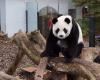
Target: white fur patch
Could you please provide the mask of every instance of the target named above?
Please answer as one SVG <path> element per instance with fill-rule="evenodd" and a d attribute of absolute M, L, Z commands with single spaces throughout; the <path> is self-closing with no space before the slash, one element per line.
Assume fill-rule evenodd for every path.
<path fill-rule="evenodd" d="M 77 23 L 78 28 L 79 32 L 79 33 L 78 43 L 82 43 L 81 42 L 83 43 L 83 40 L 82 31 L 80 25 Z"/>

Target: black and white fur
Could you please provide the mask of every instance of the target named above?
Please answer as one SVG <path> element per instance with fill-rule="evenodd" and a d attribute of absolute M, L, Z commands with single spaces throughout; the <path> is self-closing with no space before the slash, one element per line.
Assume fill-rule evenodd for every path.
<path fill-rule="evenodd" d="M 70 60 L 70 61 L 74 58 L 79 56 L 84 45 L 83 44 L 83 38 L 81 29 L 78 23 L 74 21 L 74 19 L 69 15 L 64 15 L 66 16 L 61 16 L 57 18 L 55 18 L 52 20 L 53 24 L 53 26 L 50 32 L 48 39 L 47 38 L 46 48 L 42 54 L 42 56 L 53 57 L 57 57 L 59 56 L 59 52 L 63 52 L 62 53 L 64 56 L 66 60 Z"/>

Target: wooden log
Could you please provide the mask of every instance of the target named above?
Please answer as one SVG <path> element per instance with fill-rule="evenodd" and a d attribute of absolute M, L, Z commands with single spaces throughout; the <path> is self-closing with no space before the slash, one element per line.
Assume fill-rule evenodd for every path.
<path fill-rule="evenodd" d="M 19 33 L 15 34 L 14 38 L 13 36 L 13 40 L 20 48 L 21 46 L 22 51 L 24 51 L 24 54 L 28 56 L 29 58 L 30 59 L 37 64 L 38 63 L 40 59 L 39 54 L 40 54 L 38 50 L 39 49 L 35 47 L 35 43 L 34 40 L 32 44 L 31 42 L 27 36 L 26 33 L 21 32 L 17 32 Z M 41 39 L 41 38 L 42 37 L 38 38 Z M 36 36 L 36 35 L 35 34 L 35 36 Z M 38 45 L 39 45 L 39 44 L 38 43 Z M 38 62 L 37 63 L 37 61 L 38 61 Z"/>
<path fill-rule="evenodd" d="M 69 64 L 63 63 L 55 63 L 57 64 L 53 63 L 51 64 L 55 65 L 53 69 L 54 70 L 64 72 L 71 73 L 75 75 L 78 75 L 89 80 L 96 80 L 95 76 L 90 72 L 92 71 L 90 71 L 84 67 L 84 66 L 77 63 L 67 63 Z"/>
<path fill-rule="evenodd" d="M 64 62 L 63 59 L 59 58 L 58 60 L 55 58 L 53 63 L 49 63 L 52 64 L 50 65 L 55 64 L 54 67 L 54 69 L 57 71 L 61 71 L 61 69 L 64 73 L 64 71 L 66 72 L 70 72 L 70 71 L 74 73 L 76 72 L 78 74 L 83 77 L 85 77 L 90 80 L 95 80 L 95 78 L 99 80 L 100 80 L 100 77 L 99 79 L 100 73 L 99 75 L 100 71 L 99 72 L 100 67 L 99 64 L 96 64 L 92 62 L 85 61 L 83 57 L 82 59 L 84 60 L 79 59 L 75 60 L 72 61 L 75 63 L 71 63 L 67 64 L 63 63 Z M 21 47 L 23 52 L 34 62 L 37 64 L 38 64 L 41 58 L 39 55 L 40 53 L 44 48 L 41 48 L 39 47 L 39 51 L 37 46 L 36 46 L 31 49 L 32 43 L 31 44 L 29 39 L 25 33 L 19 32 L 19 33 L 15 35 L 14 39 L 17 41 L 17 45 Z M 39 46 L 40 46 L 41 43 L 40 41 L 39 44 L 38 44 L 38 40 L 34 40 L 34 38 L 32 38 L 32 41 L 35 46 L 36 44 Z M 93 56 L 92 57 L 94 56 L 91 54 L 94 54 L 93 51 L 89 53 Z M 41 72 L 43 72 L 45 68 L 45 66 L 44 66 Z M 45 59 L 44 58 L 45 65 L 47 64 Z M 90 50 L 92 49 L 86 48 L 86 50 Z M 92 68 L 95 66 L 95 69 Z M 40 74 L 42 77 L 44 76 Z M 96 50 L 97 49 L 93 50 L 96 51 Z M 63 65 L 64 67 L 64 68 L 62 67 Z M 31 50 L 34 49 L 33 51 Z M 79 68 L 79 72 L 78 70 Z M 39 38 L 40 40 L 40 37 Z M 45 42 L 44 43 L 45 45 Z M 85 54 L 85 51 L 84 52 Z M 88 55 L 88 52 L 87 53 Z M 82 73 L 84 74 L 81 74 Z"/>
<path fill-rule="evenodd" d="M 21 43 L 22 49 L 29 58 L 30 59 L 36 64 L 38 64 L 40 60 L 40 56 L 38 56 L 32 53 L 26 46 L 22 41 Z"/>
<path fill-rule="evenodd" d="M 21 79 L 14 77 L 11 76 L 3 72 L 0 72 L 0 80 L 21 80 Z"/>
<path fill-rule="evenodd" d="M 68 80 L 67 75 L 67 73 L 61 72 L 52 71 L 49 76 L 46 80 Z"/>
<path fill-rule="evenodd" d="M 12 64 L 8 69 L 6 73 L 10 75 L 13 75 L 16 70 L 16 69 L 18 65 L 22 59 L 24 55 L 23 51 L 22 51 L 20 47 L 19 50 L 14 62 Z"/>
<path fill-rule="evenodd" d="M 83 48 L 82 52 L 80 56 L 80 58 L 84 60 L 91 61 L 93 62 L 96 57 L 99 56 L 100 56 L 100 47 L 90 47 L 86 48 Z"/>
<path fill-rule="evenodd" d="M 45 72 L 48 61 L 48 58 L 46 57 L 42 57 L 44 58 L 41 58 L 40 62 L 37 68 L 37 70 L 35 76 L 35 80 L 43 80 L 44 72 Z"/>
<path fill-rule="evenodd" d="M 90 76 L 91 78 L 94 77 L 93 79 L 96 78 L 96 80 L 100 80 L 100 64 L 99 64 L 92 62 L 81 59 L 77 59 L 77 58 L 72 61 L 73 62 L 68 64 L 64 63 L 63 64 L 64 58 L 56 58 L 51 60 L 52 63 L 50 63 L 54 65 L 54 70 L 66 72 L 75 72 L 75 74 L 78 74 L 83 77 L 89 76 L 88 77 Z"/>
<path fill-rule="evenodd" d="M 37 31 L 34 31 L 30 33 L 27 34 L 30 41 L 32 41 L 34 43 L 38 44 L 42 50 L 44 50 L 46 45 L 46 40 L 45 39 L 40 32 L 40 30 L 35 30 Z"/>
<path fill-rule="evenodd" d="M 16 57 L 15 61 L 13 63 L 8 69 L 6 73 L 10 75 L 14 75 L 13 74 L 16 70 L 17 67 L 19 63 L 25 54 L 26 55 L 30 58 L 28 59 L 31 59 L 34 63 L 38 64 L 40 60 L 40 55 L 39 57 L 40 54 L 43 50 L 45 46 L 46 42 L 42 35 L 41 35 L 39 31 L 31 32 L 33 33 L 28 34 L 28 38 L 27 35 L 27 34 L 20 31 L 19 32 L 15 34 L 12 38 L 12 42 L 13 41 L 17 44 L 19 48 L 19 52 Z M 32 43 L 30 42 L 32 41 Z M 31 38 L 31 41 L 30 40 Z"/>
<path fill-rule="evenodd" d="M 80 59 L 74 59 L 72 63 L 68 63 L 67 65 L 67 63 L 63 63 L 64 59 L 65 58 L 54 58 L 56 59 L 52 59 L 50 63 L 52 66 L 53 64 L 53 70 L 52 68 L 53 72 L 55 71 L 56 72 L 60 72 L 58 71 L 63 72 L 71 73 L 70 72 L 73 74 L 78 75 L 82 78 L 84 78 L 90 80 L 100 80 L 100 73 L 99 75 L 100 71 L 100 64 L 95 63 L 93 62 L 87 61 Z M 41 67 L 43 71 L 45 69 L 42 67 L 41 66 L 39 70 L 41 71 Z M 45 62 L 45 58 L 43 62 L 45 65 L 46 63 Z M 40 73 L 39 75 L 41 75 Z M 43 74 L 42 75 L 43 77 Z"/>
<path fill-rule="evenodd" d="M 89 64 L 84 67 L 83 65 L 87 63 L 87 61 L 84 62 L 84 60 L 83 61 L 81 60 L 81 62 L 84 62 L 83 64 L 77 64 L 77 63 L 75 63 L 73 64 L 72 62 L 71 64 L 64 64 L 62 63 L 63 61 L 61 61 L 61 59 L 59 59 L 57 60 L 55 59 L 55 61 L 61 61 L 62 65 L 60 68 L 62 69 L 62 66 L 65 66 L 65 72 L 70 72 L 72 70 L 72 72 L 77 72 L 77 74 L 90 80 L 95 80 L 95 77 L 97 77 L 96 75 L 94 76 L 93 73 L 91 73 L 91 70 L 89 70 L 85 68 L 86 66 L 90 65 Z M 25 45 L 25 43 L 23 41 L 21 43 L 23 49 L 27 54 L 29 54 L 29 55 L 31 54 L 33 55 L 32 52 L 30 51 L 29 47 L 26 47 L 27 45 Z M 38 61 L 36 63 L 39 63 L 40 57 L 39 56 L 36 56 L 35 57 L 33 56 L 33 61 Z M 54 67 L 56 71 L 59 71 L 59 68 L 57 68 L 56 66 L 59 66 L 61 64 L 57 63 Z M 87 48 L 87 51 L 89 48 Z M 38 57 L 38 59 L 35 58 Z M 91 66 L 88 67 L 91 68 Z M 51 63 L 52 65 L 53 63 Z M 43 68 L 42 70 L 44 70 Z M 78 69 L 80 70 L 78 71 Z M 79 62 L 80 62 L 80 59 Z M 97 71 L 96 69 L 95 70 Z M 83 74 L 80 74 L 83 73 Z M 92 52 L 91 53 L 92 54 Z M 92 67 L 93 67 L 94 65 Z M 66 69 L 66 68 L 68 68 Z M 89 73 L 87 74 L 87 73 Z M 42 75 L 43 76 L 43 74 Z M 85 52 L 84 52 L 85 53 Z M 30 57 L 29 57 L 30 58 Z M 35 59 L 35 60 L 34 59 Z M 93 64 L 93 63 L 92 63 Z M 93 68 L 92 69 L 93 69 Z M 63 70 L 64 70 L 64 69 Z M 41 75 L 41 74 L 40 75 Z M 98 75 L 98 74 L 97 75 Z"/>
<path fill-rule="evenodd" d="M 64 73 L 60 75 L 60 80 L 67 80 L 67 74 Z"/>
<path fill-rule="evenodd" d="M 81 64 L 82 65 L 92 73 L 96 78 L 96 80 L 100 80 L 100 64 L 88 61 L 81 59 L 74 59 L 73 62 L 76 63 Z"/>

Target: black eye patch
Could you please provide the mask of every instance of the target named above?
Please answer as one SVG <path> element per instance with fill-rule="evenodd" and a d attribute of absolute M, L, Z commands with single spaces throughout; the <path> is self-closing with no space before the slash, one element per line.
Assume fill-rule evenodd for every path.
<path fill-rule="evenodd" d="M 57 35 L 60 30 L 59 27 L 55 32 L 56 32 Z"/>
<path fill-rule="evenodd" d="M 67 33 L 67 31 L 64 27 L 63 31 L 66 33 Z"/>
<path fill-rule="evenodd" d="M 65 18 L 65 22 L 69 24 L 70 23 L 70 19 L 69 18 Z"/>

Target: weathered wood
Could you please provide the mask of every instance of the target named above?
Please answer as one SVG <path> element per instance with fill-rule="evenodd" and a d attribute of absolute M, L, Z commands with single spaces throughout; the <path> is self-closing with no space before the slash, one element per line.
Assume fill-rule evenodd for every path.
<path fill-rule="evenodd" d="M 100 80 L 100 64 L 88 61 L 81 59 L 75 59 L 71 62 L 73 63 L 65 64 L 67 63 L 62 63 L 64 62 L 64 58 L 59 58 L 59 57 L 51 60 L 52 63 L 50 63 L 54 65 L 54 70 L 59 71 L 66 72 L 70 72 L 74 73 L 75 71 L 75 74 L 78 74 L 83 77 L 86 76 L 84 77 L 88 76 L 96 78 L 96 80 Z"/>
<path fill-rule="evenodd" d="M 65 71 L 65 72 L 70 72 L 70 71 L 76 74 L 77 73 L 79 75 L 88 79 L 88 80 L 95 80 L 95 77 L 97 77 L 98 78 L 98 76 L 95 75 L 94 77 L 93 73 L 91 73 L 91 70 L 94 68 L 91 68 L 91 66 L 93 67 L 94 65 L 93 66 L 91 65 L 91 66 L 89 66 L 90 64 L 87 64 L 87 61 L 82 60 L 80 61 L 80 59 L 78 61 L 82 63 L 83 62 L 83 64 L 79 64 L 79 63 L 70 63 L 70 64 L 64 64 L 64 63 L 62 63 L 63 61 L 61 61 L 61 59 L 59 59 L 57 60 L 55 59 L 55 61 L 61 61 L 61 63 L 58 62 L 58 63 L 55 64 L 54 62 L 55 66 L 54 67 L 56 71 L 60 71 L 59 69 L 61 68 L 63 70 L 63 73 Z M 32 51 L 29 49 L 29 46 L 26 45 L 25 42 L 21 41 L 21 46 L 22 46 L 24 52 L 25 50 L 26 54 L 29 58 L 33 58 L 33 60 L 32 61 L 34 61 L 35 63 L 39 63 L 39 60 L 41 64 L 40 57 L 36 55 L 32 54 Z M 37 73 L 37 75 L 39 74 L 40 76 L 39 77 L 41 77 L 41 79 L 43 78 L 43 71 L 39 71 L 42 72 L 42 74 L 39 74 L 39 72 L 38 71 L 36 72 Z M 44 70 L 45 67 L 39 67 L 41 70 Z M 85 48 L 87 52 L 88 49 L 91 51 L 91 49 L 88 48 Z M 84 67 L 86 67 L 89 66 L 88 68 L 91 68 L 91 69 L 88 69 Z M 94 51 L 98 51 L 96 49 L 93 49 Z M 28 39 L 26 43 L 29 43 Z M 93 51 L 90 54 L 94 54 Z M 31 54 L 33 55 L 32 57 L 30 56 Z M 42 63 L 47 64 L 47 63 L 44 63 L 45 61 Z M 96 69 L 97 69 L 96 67 L 95 71 L 97 71 Z M 85 52 L 83 54 L 85 54 Z M 53 64 L 52 62 L 51 64 Z M 59 65 L 60 67 L 58 67 Z M 64 66 L 64 68 L 62 66 Z M 64 68 L 66 69 L 64 70 Z M 97 74 L 98 75 L 99 73 Z M 84 65 L 86 65 L 84 66 Z M 98 68 L 98 69 L 100 69 Z M 78 71 L 78 70 L 80 70 Z M 98 70 L 98 71 L 100 71 Z M 98 52 L 97 53 L 98 53 Z M 88 54 L 88 53 L 87 53 Z M 44 60 L 45 60 L 45 59 Z M 93 64 L 93 63 L 92 63 Z M 61 64 L 62 64 L 62 65 Z M 45 65 L 44 65 L 45 66 Z M 60 65 L 61 65 L 61 66 Z M 96 65 L 95 65 L 96 66 Z M 41 68 L 42 68 L 42 69 Z M 76 72 L 76 73 L 75 73 Z M 94 72 L 95 73 L 95 72 Z M 88 74 L 87 74 L 88 73 Z"/>
<path fill-rule="evenodd" d="M 37 31 L 34 31 L 30 33 L 27 34 L 30 41 L 32 41 L 34 43 L 38 44 L 38 49 L 39 47 L 43 50 L 44 50 L 46 45 L 46 40 L 45 39 L 40 32 L 40 30 L 35 30 Z"/>
<path fill-rule="evenodd" d="M 99 54 L 100 56 L 100 47 L 90 47 L 86 48 L 83 48 L 82 52 L 80 56 L 80 58 L 84 60 L 90 61 L 94 62 L 93 61 Z"/>
<path fill-rule="evenodd" d="M 40 60 L 40 56 L 38 56 L 32 53 L 26 46 L 22 41 L 21 44 L 22 48 L 25 53 L 29 58 L 30 59 L 36 64 L 38 64 Z"/>
<path fill-rule="evenodd" d="M 60 77 L 61 79 L 59 80 L 67 80 L 67 74 L 61 74 Z"/>
<path fill-rule="evenodd" d="M 48 80 L 68 80 L 67 75 L 67 73 L 61 72 L 52 71 L 47 79 Z"/>
<path fill-rule="evenodd" d="M 40 54 L 43 50 L 45 46 L 46 42 L 42 35 L 41 35 L 39 31 L 31 32 L 33 33 L 28 34 L 28 37 L 27 34 L 20 31 L 14 35 L 12 39 L 12 41 L 13 41 L 17 44 L 19 48 L 19 52 L 16 57 L 15 61 L 13 63 L 9 68 L 6 73 L 10 74 L 11 75 L 14 73 L 19 63 L 24 55 L 27 55 L 29 58 L 30 59 L 35 63 L 38 64 L 40 60 L 40 55 L 39 57 Z"/>
<path fill-rule="evenodd" d="M 92 59 L 96 58 L 93 56 L 97 55 L 96 56 L 100 54 L 100 47 L 98 50 L 93 48 L 89 49 L 91 48 L 85 48 L 84 51 L 83 51 L 81 56 L 82 60 L 80 59 L 75 59 L 74 58 L 73 63 L 68 63 L 70 64 L 64 63 L 63 64 L 64 60 L 63 58 L 58 58 L 58 59 L 56 58 L 50 61 L 50 64 L 53 65 L 54 70 L 60 72 L 58 71 L 63 72 L 71 72 L 89 80 L 100 80 L 100 64 L 97 64 L 93 62 L 89 62 L 92 61 L 94 60 Z M 42 80 L 43 78 L 43 73 L 46 67 L 47 63 L 47 58 L 45 58 L 40 61 L 41 57 L 40 58 L 40 53 L 44 50 L 45 46 L 45 40 L 43 40 L 43 45 L 40 39 L 42 39 L 40 34 L 39 36 L 38 36 L 36 40 L 35 41 L 35 37 L 37 33 L 32 33 L 32 37 L 31 34 L 27 37 L 26 33 L 20 32 L 18 33 L 14 36 L 14 40 L 15 40 L 17 45 L 20 46 L 25 55 L 27 55 L 34 63 L 38 64 L 40 62 L 39 66 L 38 67 L 38 71 L 37 69 L 36 75 L 37 77 L 35 78 L 40 77 L 42 78 L 40 79 L 36 79 L 38 80 Z M 89 56 L 85 56 L 88 54 L 89 54 Z M 92 56 L 89 58 L 87 57 Z M 14 65 L 16 66 L 15 63 Z M 91 52 L 88 52 L 89 51 Z M 86 60 L 88 61 L 85 61 Z"/>
<path fill-rule="evenodd" d="M 19 51 L 16 57 L 14 62 L 12 64 L 8 69 L 6 73 L 10 75 L 13 75 L 16 70 L 16 69 L 18 65 L 22 59 L 24 55 L 23 50 L 22 52 L 21 48 L 19 48 Z"/>
<path fill-rule="evenodd" d="M 52 59 L 50 63 L 52 66 L 53 64 L 53 70 L 56 71 L 65 72 L 69 73 L 70 72 L 76 75 L 78 75 L 83 78 L 90 80 L 99 80 L 100 78 L 100 64 L 95 63 L 93 62 L 87 61 L 80 59 L 75 59 L 71 62 L 73 63 L 67 63 L 69 64 L 65 63 L 62 62 L 64 62 L 64 58 L 54 58 L 56 59 Z"/>
<path fill-rule="evenodd" d="M 5 72 L 0 72 L 0 80 L 22 80 L 15 77 L 13 77 L 9 75 L 4 73 Z"/>
<path fill-rule="evenodd" d="M 14 38 L 13 41 L 15 41 L 18 46 L 21 47 L 25 55 L 26 54 L 29 57 L 29 59 L 31 59 L 32 61 L 35 62 L 37 65 L 40 59 L 40 53 L 43 51 L 44 48 L 43 47 L 41 48 L 39 47 L 41 44 L 42 43 L 42 46 L 45 45 L 45 41 L 44 41 L 45 40 L 42 36 L 38 31 L 33 32 L 34 33 L 28 34 L 28 36 L 26 35 L 26 33 L 23 33 L 23 32 L 19 32 L 13 37 Z M 34 37 L 37 37 L 37 40 L 34 39 Z M 42 43 L 43 40 L 43 43 Z M 31 41 L 30 40 L 31 39 Z M 38 36 L 38 37 L 37 36 Z"/>
<path fill-rule="evenodd" d="M 81 59 L 74 59 L 73 62 L 76 63 L 81 64 L 82 65 L 92 73 L 96 78 L 96 80 L 100 80 L 100 64 L 88 61 Z"/>
<path fill-rule="evenodd" d="M 43 80 L 44 72 L 45 72 L 48 61 L 48 58 L 46 57 L 42 57 L 44 58 L 41 58 L 40 62 L 37 68 L 37 70 L 35 76 L 35 80 Z"/>
<path fill-rule="evenodd" d="M 81 64 L 75 63 L 67 63 L 69 64 L 64 63 L 60 62 L 62 63 L 53 63 L 52 61 L 52 63 L 54 66 L 53 70 L 64 72 L 71 73 L 77 75 L 78 75 L 85 78 L 89 80 L 96 80 L 95 76 L 90 72 L 92 71 L 89 71 L 89 70 L 85 68 L 86 67 Z"/>

